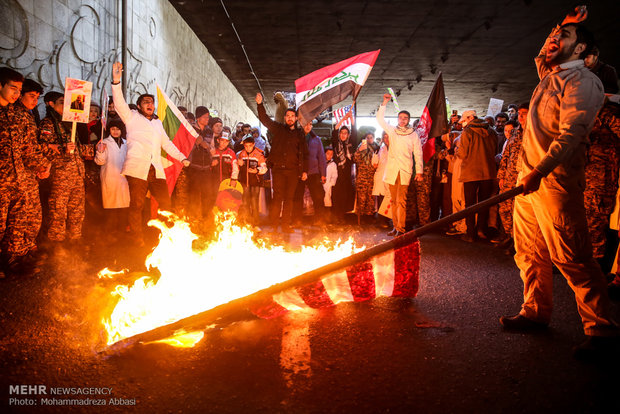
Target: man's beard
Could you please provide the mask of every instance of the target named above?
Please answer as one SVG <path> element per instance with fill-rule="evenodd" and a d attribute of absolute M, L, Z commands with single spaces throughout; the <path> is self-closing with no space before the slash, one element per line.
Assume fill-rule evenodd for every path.
<path fill-rule="evenodd" d="M 572 45 L 567 47 L 563 50 L 561 50 L 552 58 L 546 61 L 546 63 L 552 66 L 559 65 L 568 61 L 573 54 L 577 44 L 576 42 Z"/>

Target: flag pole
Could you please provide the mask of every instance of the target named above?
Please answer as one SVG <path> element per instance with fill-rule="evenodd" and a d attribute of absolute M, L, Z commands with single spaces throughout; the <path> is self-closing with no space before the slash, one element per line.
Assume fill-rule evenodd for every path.
<path fill-rule="evenodd" d="M 138 343 L 149 342 L 169 337 L 179 330 L 183 329 L 187 332 L 194 330 L 203 330 L 209 325 L 220 322 L 226 315 L 241 312 L 264 300 L 268 300 L 274 295 L 287 290 L 318 281 L 330 274 L 370 259 L 387 251 L 403 247 L 415 242 L 421 236 L 442 227 L 516 196 L 523 192 L 523 186 L 521 185 L 514 189 L 504 192 L 419 228 L 410 231 L 402 235 L 316 269 L 310 271 L 281 283 L 276 284 L 262 290 L 177 321 L 121 340 L 97 352 L 101 354 L 111 354 Z"/>

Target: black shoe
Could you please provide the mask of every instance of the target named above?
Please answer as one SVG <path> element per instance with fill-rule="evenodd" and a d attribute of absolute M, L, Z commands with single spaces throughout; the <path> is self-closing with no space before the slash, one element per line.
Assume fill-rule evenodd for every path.
<path fill-rule="evenodd" d="M 574 358 L 583 361 L 608 361 L 611 359 L 619 360 L 617 353 L 620 348 L 620 337 L 616 336 L 615 337 L 599 336 L 588 336 L 586 340 L 581 344 L 573 348 L 573 354 Z"/>
<path fill-rule="evenodd" d="M 396 236 L 397 233 L 399 233 L 397 229 L 396 228 L 392 229 L 389 233 L 388 231 L 387 236 L 394 237 L 392 236 Z"/>
<path fill-rule="evenodd" d="M 534 321 L 520 314 L 511 317 L 505 316 L 500 317 L 500 323 L 505 330 L 522 331 L 532 331 L 545 329 L 549 326 L 547 324 Z"/>
<path fill-rule="evenodd" d="M 394 238 L 395 236 L 395 238 L 403 235 L 404 234 L 406 233 L 404 232 L 396 231 L 396 232 L 393 236 Z"/>
<path fill-rule="evenodd" d="M 19 275 L 32 274 L 40 273 L 40 269 L 35 258 L 32 256 L 21 256 L 15 258 L 15 260 L 9 262 L 8 267 L 11 273 Z"/>

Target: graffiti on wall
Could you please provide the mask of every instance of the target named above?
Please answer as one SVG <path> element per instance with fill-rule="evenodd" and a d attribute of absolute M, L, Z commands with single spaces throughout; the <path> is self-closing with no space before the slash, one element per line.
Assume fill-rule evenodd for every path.
<path fill-rule="evenodd" d="M 101 17 L 106 11 L 100 11 L 89 5 L 80 5 L 76 10 L 72 10 L 70 29 L 65 31 L 56 30 L 52 43 L 51 51 L 45 51 L 41 57 L 41 46 L 34 43 L 30 35 L 34 17 L 28 14 L 16 0 L 0 0 L 0 7 L 3 11 L 0 19 L 0 48 L 0 66 L 7 66 L 40 83 L 45 91 L 56 90 L 63 90 L 65 77 L 75 77 L 93 82 L 93 100 L 100 103 L 104 96 L 103 90 L 110 83 L 113 63 L 121 59 L 120 40 L 117 35 L 107 41 Z M 128 102 L 135 101 L 140 94 L 148 92 L 154 93 L 156 79 L 145 79 L 141 74 L 144 64 L 143 60 L 128 48 L 127 58 L 126 81 Z M 175 103 L 192 108 L 196 106 L 197 94 L 197 85 L 193 90 L 189 80 L 186 86 L 171 83 L 171 73 L 169 69 L 164 78 L 166 83 L 161 85 Z M 148 23 L 148 30 L 152 37 L 157 33 L 155 20 L 151 18 Z M 89 46 L 83 41 L 85 36 L 93 36 L 91 45 L 97 43 L 98 47 Z M 112 45 L 105 47 L 106 42 Z"/>

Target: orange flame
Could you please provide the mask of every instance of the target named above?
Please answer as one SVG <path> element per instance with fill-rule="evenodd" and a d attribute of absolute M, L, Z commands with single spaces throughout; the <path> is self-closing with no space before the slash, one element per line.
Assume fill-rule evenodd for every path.
<path fill-rule="evenodd" d="M 236 225 L 234 216 L 218 216 L 219 233 L 216 240 L 200 251 L 192 250 L 192 242 L 199 237 L 191 231 L 188 223 L 175 218 L 171 213 L 163 213 L 173 221 L 172 228 L 157 219 L 148 223 L 161 231 L 159 243 L 146 260 L 147 269 L 157 268 L 162 276 L 156 281 L 148 275 L 137 279 L 132 286 L 118 285 L 112 293 L 120 298 L 109 318 L 102 321 L 106 329 L 108 345 L 132 336 L 204 311 L 252 293 L 329 263 L 339 260 L 364 249 L 356 246 L 351 238 L 345 242 L 338 241 L 334 243 L 326 240 L 321 245 L 301 247 L 300 251 L 290 252 L 282 246 L 268 246 L 261 239 L 256 242 L 252 239 L 254 235 L 250 229 Z M 196 339 L 195 333 L 183 333 L 194 338 L 189 341 L 173 340 L 171 344 L 178 346 L 194 346 L 202 337 Z"/>

